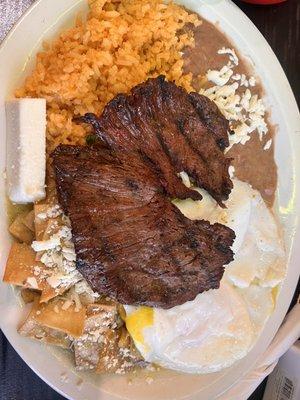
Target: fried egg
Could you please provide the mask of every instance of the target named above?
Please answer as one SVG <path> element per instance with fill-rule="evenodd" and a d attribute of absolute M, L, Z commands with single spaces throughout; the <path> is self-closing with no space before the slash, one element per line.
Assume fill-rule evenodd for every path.
<path fill-rule="evenodd" d="M 245 355 L 251 345 L 253 332 L 250 318 L 245 305 L 242 299 L 229 284 L 223 282 L 218 290 L 210 290 L 198 295 L 194 300 L 167 310 L 156 308 L 126 306 L 126 326 L 133 339 L 136 346 L 146 361 L 152 362 L 166 368 L 192 373 L 202 373 L 213 372 L 228 366 Z"/>
<path fill-rule="evenodd" d="M 234 187 L 224 209 L 220 208 L 216 203 L 205 191 L 197 189 L 203 196 L 203 201 L 183 200 L 173 202 L 187 218 L 193 219 L 206 219 L 212 223 L 219 222 L 232 228 L 237 233 L 233 248 L 236 259 L 226 267 L 219 289 L 210 290 L 200 294 L 193 300 L 167 310 L 158 308 L 125 306 L 126 316 L 126 326 L 136 346 L 146 361 L 154 363 L 163 367 L 189 373 L 204 373 L 215 372 L 228 367 L 248 353 L 274 308 L 273 289 L 280 283 L 285 276 L 284 259 L 284 251 L 274 216 L 265 204 L 259 193 L 246 183 L 233 179 Z"/>

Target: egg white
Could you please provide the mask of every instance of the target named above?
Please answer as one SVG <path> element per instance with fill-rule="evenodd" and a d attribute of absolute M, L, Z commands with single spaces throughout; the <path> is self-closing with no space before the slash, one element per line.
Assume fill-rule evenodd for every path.
<path fill-rule="evenodd" d="M 233 250 L 235 254 L 235 260 L 227 266 L 219 288 L 199 294 L 194 300 L 167 310 L 157 308 L 125 306 L 127 328 L 135 343 L 145 360 L 167 368 L 190 373 L 206 373 L 218 371 L 231 365 L 249 352 L 274 307 L 274 287 L 280 283 L 285 276 L 284 251 L 274 216 L 265 204 L 259 193 L 246 183 L 233 179 L 234 187 L 224 209 L 220 208 L 216 203 L 205 191 L 197 189 L 203 196 L 203 201 L 194 201 L 190 199 L 173 202 L 187 218 L 193 219 L 206 219 L 212 223 L 219 222 L 232 228 L 236 234 Z"/>
<path fill-rule="evenodd" d="M 142 329 L 142 335 L 137 335 L 127 326 L 137 347 L 146 361 L 155 363 L 163 367 L 190 373 L 204 373 L 213 372 L 230 365 L 235 361 L 246 355 L 253 339 L 253 333 L 251 321 L 244 301 L 229 284 L 223 282 L 218 290 L 210 290 L 198 295 L 194 300 L 167 310 L 157 308 L 153 310 L 153 324 Z M 129 318 L 133 316 L 138 312 L 138 308 L 125 308 Z"/>

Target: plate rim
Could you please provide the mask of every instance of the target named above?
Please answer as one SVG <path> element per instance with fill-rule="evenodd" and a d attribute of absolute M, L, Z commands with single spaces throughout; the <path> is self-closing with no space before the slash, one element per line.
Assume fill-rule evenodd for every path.
<path fill-rule="evenodd" d="M 294 124 L 298 124 L 300 127 L 300 114 L 294 94 L 284 71 L 276 55 L 267 41 L 255 25 L 236 4 L 229 0 L 223 0 L 222 3 L 225 3 L 229 7 L 228 12 L 233 11 L 238 13 L 240 18 L 244 19 L 245 22 L 252 30 L 259 39 L 259 40 L 269 54 L 273 63 L 273 69 L 280 73 L 280 78 L 282 87 L 284 86 L 285 93 L 289 92 L 288 96 L 291 114 L 294 116 Z M 23 354 L 20 346 L 14 344 L 14 340 L 11 341 L 9 336 L 6 332 L 3 319 L 0 319 L 0 327 L 7 339 L 11 344 L 14 349 L 30 368 L 44 381 L 57 392 L 69 399 L 73 398 L 68 395 L 68 393 L 61 389 L 54 383 L 48 380 L 46 376 L 39 372 L 32 363 L 25 360 L 28 357 Z M 44 0 L 36 0 L 18 20 L 10 30 L 0 46 L 0 58 L 4 50 L 14 38 L 14 34 L 23 23 L 31 14 L 35 8 L 40 7 Z M 278 90 L 272 92 L 281 109 L 285 108 L 282 102 L 278 96 Z M 107 393 L 103 393 L 106 398 L 116 399 L 115 395 L 111 397 Z M 299 170 L 297 175 L 298 181 L 300 177 L 300 169 L 298 166 L 297 170 Z M 81 2 L 83 0 L 74 1 L 74 5 Z M 300 148 L 300 143 L 299 139 L 296 147 Z M 296 154 L 296 149 L 293 149 L 293 154 Z M 212 4 L 210 8 L 214 9 L 214 4 Z M 298 141 L 295 138 L 293 144 Z M 286 265 L 289 265 L 290 261 L 289 259 Z M 206 0 L 200 2 L 205 4 Z"/>

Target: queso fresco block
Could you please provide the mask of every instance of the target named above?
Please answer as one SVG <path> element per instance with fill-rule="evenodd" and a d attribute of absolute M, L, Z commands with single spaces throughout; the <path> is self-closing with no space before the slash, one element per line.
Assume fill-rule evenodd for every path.
<path fill-rule="evenodd" d="M 25 98 L 21 99 L 17 99 L 6 102 L 6 118 L 7 140 L 7 174 L 8 194 L 11 201 L 17 203 L 30 203 L 36 201 L 45 197 L 45 173 L 46 155 L 45 151 L 46 141 L 46 100 L 35 98 Z"/>

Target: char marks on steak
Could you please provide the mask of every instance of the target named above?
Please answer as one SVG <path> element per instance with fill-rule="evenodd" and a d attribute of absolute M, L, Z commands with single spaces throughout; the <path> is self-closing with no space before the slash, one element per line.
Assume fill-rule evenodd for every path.
<path fill-rule="evenodd" d="M 192 221 L 184 217 L 180 212 L 169 200 L 169 188 L 152 166 L 153 158 L 143 152 L 112 152 L 108 149 L 94 147 L 61 145 L 52 154 L 59 200 L 64 210 L 70 217 L 78 269 L 96 291 L 109 296 L 124 304 L 141 305 L 169 308 L 194 299 L 196 295 L 211 288 L 218 288 L 225 266 L 234 258 L 230 248 L 235 236 L 231 229 L 219 224 L 211 224 L 205 221 Z M 157 111 L 143 108 L 144 104 L 140 104 L 140 113 Z M 170 139 L 163 137 L 159 139 L 167 146 Z M 123 143 L 131 141 L 129 133 Z M 129 146 L 123 146 L 122 149 L 128 150 Z M 121 123 L 118 118 L 115 125 Z M 135 138 L 134 133 L 132 128 L 131 135 Z M 113 141 L 113 136 L 106 139 Z M 137 123 L 142 124 L 143 119 Z M 138 130 L 137 137 L 141 134 Z"/>
<path fill-rule="evenodd" d="M 228 138 L 228 123 L 215 104 L 207 98 L 196 93 L 188 93 L 182 88 L 171 82 L 166 81 L 162 75 L 134 87 L 129 95 L 120 94 L 107 104 L 100 118 L 90 113 L 76 119 L 91 124 L 99 138 L 111 149 L 115 151 L 138 151 L 147 163 L 158 172 L 160 182 L 170 197 L 199 199 L 199 193 L 185 187 L 178 177 L 179 172 L 184 171 L 192 178 L 197 186 L 206 189 L 220 205 L 227 199 L 232 188 L 232 183 L 229 176 L 228 169 L 231 160 L 224 155 L 224 149 L 229 145 Z"/>

